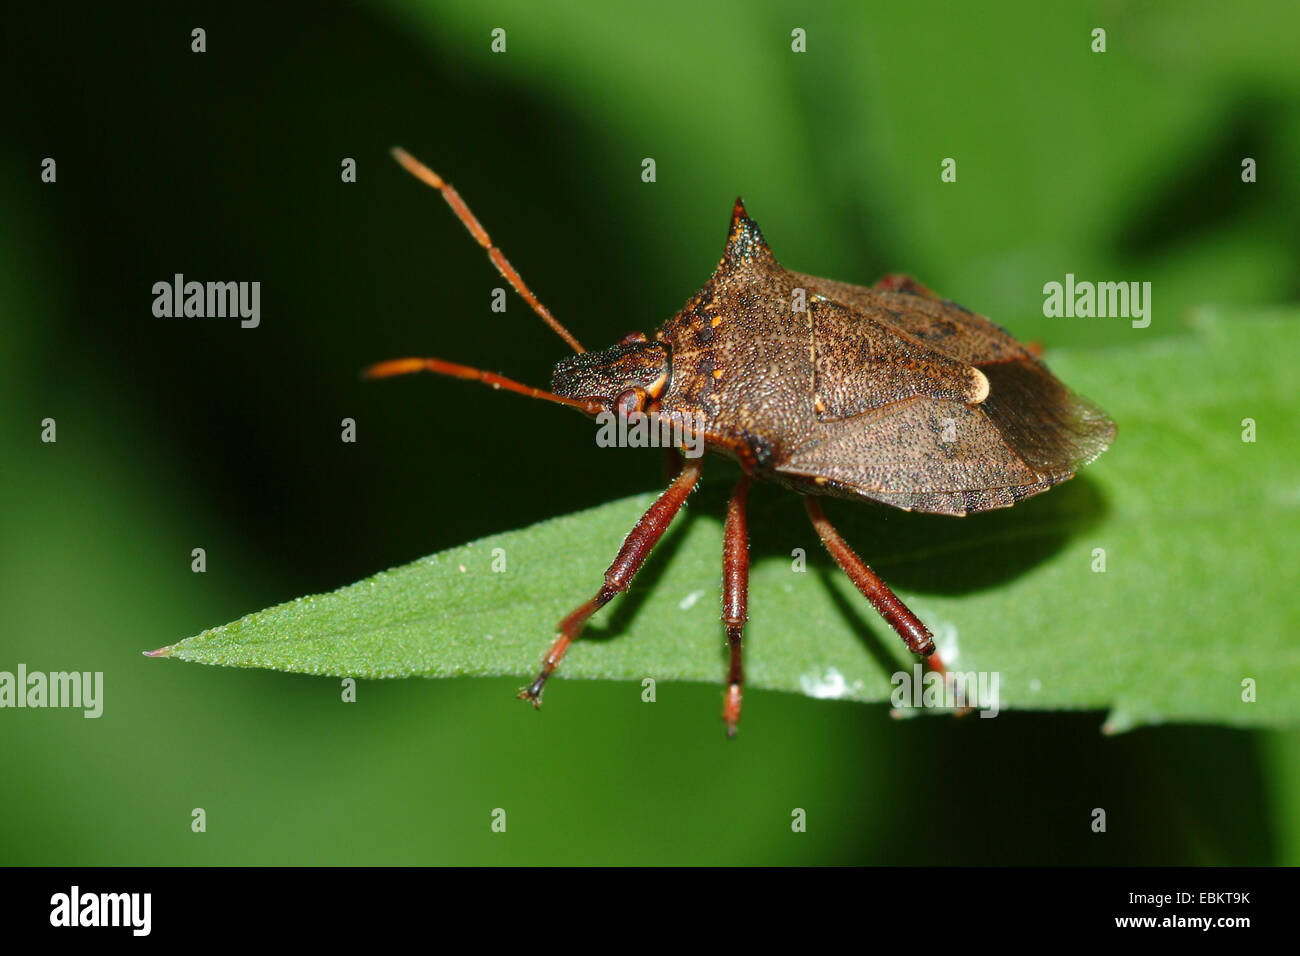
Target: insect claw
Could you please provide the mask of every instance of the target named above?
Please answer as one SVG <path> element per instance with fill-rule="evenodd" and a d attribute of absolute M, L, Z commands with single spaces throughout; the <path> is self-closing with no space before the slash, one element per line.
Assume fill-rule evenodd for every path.
<path fill-rule="evenodd" d="M 517 695 L 517 699 L 529 701 L 533 705 L 534 709 L 540 709 L 541 705 L 541 699 L 540 694 L 534 694 L 532 686 L 521 688 Z"/>
<path fill-rule="evenodd" d="M 925 659 L 926 666 L 932 671 L 941 675 L 946 691 L 951 694 L 955 692 L 955 679 L 944 665 L 941 658 L 936 652 Z M 953 716 L 957 718 L 965 717 L 976 708 L 969 704 L 953 707 Z"/>
<path fill-rule="evenodd" d="M 726 734 L 728 739 L 733 739 L 736 735 L 741 712 L 741 704 L 742 698 L 739 684 L 730 684 L 724 698 L 724 705 L 722 718 L 726 726 Z"/>
<path fill-rule="evenodd" d="M 533 683 L 525 687 L 521 688 L 517 696 L 518 699 L 529 701 L 535 709 L 540 709 L 542 702 L 542 695 L 547 675 L 540 675 Z"/>

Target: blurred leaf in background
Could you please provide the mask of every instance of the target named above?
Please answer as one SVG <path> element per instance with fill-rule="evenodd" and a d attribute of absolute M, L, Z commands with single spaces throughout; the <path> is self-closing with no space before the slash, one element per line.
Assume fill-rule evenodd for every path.
<path fill-rule="evenodd" d="M 1290 2 L 1258 4 L 1237 16 L 1209 3 L 1059 6 L 1010 1 L 976 6 L 842 4 L 796 13 L 777 3 L 600 8 L 584 4 L 227 6 L 140 11 L 26 7 L 12 11 L 0 43 L 12 97 L 0 170 L 6 220 L 0 362 L 4 439 L 0 668 L 103 670 L 107 702 L 98 721 L 67 711 L 0 711 L 5 863 L 307 863 L 1300 862 L 1300 747 L 1296 733 L 1168 726 L 1103 737 L 1104 712 L 891 722 L 883 709 L 777 694 L 750 695 L 742 738 L 729 747 L 717 728 L 718 687 L 664 682 L 648 705 L 636 685 L 572 681 L 540 718 L 511 700 L 516 680 L 363 682 L 352 705 L 332 679 L 161 666 L 139 650 L 465 542 L 651 490 L 661 482 L 658 455 L 598 451 L 583 421 L 431 379 L 363 388 L 355 373 L 373 360 L 427 351 L 543 383 L 563 347 L 514 299 L 503 316 L 488 309 L 498 278 L 452 218 L 385 157 L 401 142 L 453 181 L 541 297 L 586 343 L 606 342 L 669 317 L 713 269 L 734 195 L 742 194 L 785 264 L 856 283 L 899 269 L 1048 347 L 1112 346 L 1121 351 L 1184 335 L 1189 309 L 1215 306 L 1227 325 L 1296 294 L 1300 73 L 1291 47 L 1298 15 Z M 1261 482 L 1236 490 L 1246 525 L 1207 523 L 1202 552 L 1244 567 L 1286 542 L 1276 517 L 1294 425 L 1260 423 Z M 173 274 L 264 282 L 262 326 L 154 319 L 149 289 Z M 1043 318 L 1041 287 L 1065 276 L 1153 282 L 1153 325 Z M 934 559 L 892 569 L 900 588 L 937 604 L 967 599 L 930 590 L 950 526 L 888 519 L 885 533 Z M 1158 504 L 1161 476 L 1143 474 L 1142 422 L 1121 422 L 1120 442 L 1094 473 Z M 1120 388 L 1168 422 L 1161 382 L 1076 366 L 1100 404 Z M 1285 556 L 1257 592 L 1275 605 L 1245 609 L 1241 637 L 1295 616 Z M 686 539 L 646 572 L 667 582 L 696 559 Z M 1239 419 L 1232 392 L 1205 396 L 1229 435 Z M 853 529 L 865 553 L 878 513 L 866 508 Z M 59 158 L 57 185 L 38 181 L 44 156 Z M 39 422 L 58 418 L 58 444 L 39 443 Z M 1094 806 L 1108 807 L 1109 833 L 1088 830 Z M 343 416 L 359 422 L 355 446 L 337 440 Z M 342 158 L 358 159 L 358 183 L 339 183 Z M 189 52 L 194 25 L 208 29 L 208 53 Z M 1240 182 L 1242 156 L 1258 159 L 1258 183 Z M 1107 53 L 1088 51 L 1094 27 L 1108 29 Z M 490 30 L 507 29 L 508 53 L 491 53 Z M 194 546 L 208 549 L 207 573 L 189 571 Z M 792 28 L 807 30 L 808 53 L 790 52 Z M 808 811 L 808 833 L 790 832 L 792 809 Z M 206 808 L 208 833 L 190 832 L 193 808 Z M 1260 694 L 1295 695 L 1262 673 Z M 957 183 L 939 181 L 945 157 L 957 159 Z M 507 810 L 507 833 L 490 832 L 493 809 Z M 1189 585 L 1187 616 L 1196 621 L 1202 592 Z M 643 158 L 656 159 L 657 182 L 640 181 Z"/>

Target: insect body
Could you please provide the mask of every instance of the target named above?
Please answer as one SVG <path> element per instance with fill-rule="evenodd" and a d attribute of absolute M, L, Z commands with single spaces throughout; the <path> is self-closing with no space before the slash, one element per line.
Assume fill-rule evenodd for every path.
<path fill-rule="evenodd" d="M 745 509 L 751 481 L 770 481 L 802 495 L 811 520 L 831 555 L 914 653 L 942 672 L 931 633 L 839 536 L 824 514 L 817 496 L 871 500 L 906 510 L 958 515 L 1006 507 L 1066 480 L 1110 446 L 1116 425 L 1091 403 L 1069 391 L 1028 348 L 988 320 L 936 295 L 908 276 L 887 276 L 870 289 L 796 273 L 780 266 L 739 199 L 735 204 L 722 259 L 711 277 L 686 306 L 652 335 L 632 334 L 605 351 L 586 352 L 532 294 L 452 188 L 406 153 L 393 151 L 401 165 L 441 192 L 513 287 L 578 353 L 557 363 L 549 393 L 491 373 L 434 359 L 399 359 L 372 367 L 372 378 L 423 370 L 470 379 L 577 408 L 588 415 L 639 413 L 693 423 L 708 451 L 735 459 L 743 471 L 728 508 L 724 532 L 723 617 L 731 655 L 722 719 L 733 736 L 740 714 L 743 679 L 741 647 L 747 612 L 748 546 Z M 700 461 L 692 458 L 626 538 L 596 595 L 563 619 L 538 678 L 519 694 L 539 707 L 546 681 L 592 614 L 626 588 L 699 479 Z"/>

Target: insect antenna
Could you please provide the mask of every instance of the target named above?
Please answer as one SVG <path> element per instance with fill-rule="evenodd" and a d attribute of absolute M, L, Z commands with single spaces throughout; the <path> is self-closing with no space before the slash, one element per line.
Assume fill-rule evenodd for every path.
<path fill-rule="evenodd" d="M 537 298 L 498 247 L 493 244 L 488 234 L 454 188 L 433 171 L 401 148 L 395 146 L 391 151 L 392 156 L 403 168 L 416 178 L 439 191 L 452 210 L 465 226 L 473 237 L 487 252 L 489 257 L 500 273 L 545 323 L 549 326 L 578 354 L 586 351 L 575 337 L 567 330 Z"/>
<path fill-rule="evenodd" d="M 371 366 L 363 372 L 363 377 L 370 379 L 383 378 L 419 372 L 428 372 L 461 379 L 478 381 L 494 389 L 504 390 L 574 408 L 593 416 L 601 412 L 604 408 L 598 401 L 569 398 L 529 386 L 495 373 L 435 358 L 400 358 L 381 362 Z"/>

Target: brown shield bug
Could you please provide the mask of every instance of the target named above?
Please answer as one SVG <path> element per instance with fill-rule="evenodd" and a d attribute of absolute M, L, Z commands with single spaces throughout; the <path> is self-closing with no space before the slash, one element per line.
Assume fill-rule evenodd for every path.
<path fill-rule="evenodd" d="M 732 458 L 743 470 L 728 507 L 724 529 L 722 615 L 731 656 L 722 716 L 729 736 L 734 735 L 742 706 L 742 630 L 747 619 L 748 549 L 746 502 L 752 480 L 767 480 L 802 495 L 812 523 L 830 554 L 914 654 L 944 673 L 931 633 L 838 534 L 823 512 L 818 496 L 874 501 L 902 509 L 959 516 L 1012 505 L 1068 479 L 1111 445 L 1116 426 L 1099 408 L 1068 390 L 1025 345 L 991 322 L 902 275 L 890 275 L 868 288 L 792 272 L 779 265 L 739 198 L 734 206 L 723 256 L 711 277 L 680 311 L 650 337 L 636 332 L 604 351 L 587 352 L 536 298 L 451 186 L 409 154 L 397 148 L 392 154 L 405 169 L 440 193 L 519 295 L 577 354 L 556 364 L 550 392 L 489 372 L 432 358 L 397 359 L 372 366 L 365 374 L 377 378 L 422 371 L 463 378 L 574 408 L 588 415 L 644 416 L 690 423 L 706 451 Z M 558 623 L 558 635 L 536 679 L 518 695 L 540 707 L 544 685 L 591 615 L 626 588 L 693 489 L 702 473 L 699 458 L 687 458 L 673 481 L 628 534 L 596 594 Z"/>

